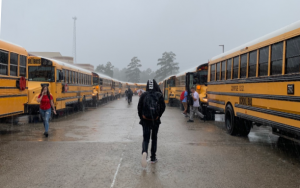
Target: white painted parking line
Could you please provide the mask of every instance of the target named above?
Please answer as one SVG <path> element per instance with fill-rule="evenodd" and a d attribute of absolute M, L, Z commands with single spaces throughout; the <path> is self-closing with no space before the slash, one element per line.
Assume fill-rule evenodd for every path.
<path fill-rule="evenodd" d="M 127 145 L 126 143 L 122 152 L 120 160 L 116 171 L 111 185 L 111 188 L 113 188 L 116 181 L 117 176 L 122 162 L 124 154 L 126 150 Z M 127 139 L 131 138 L 130 137 L 131 132 L 136 122 L 136 116 L 135 119 L 127 136 Z"/>

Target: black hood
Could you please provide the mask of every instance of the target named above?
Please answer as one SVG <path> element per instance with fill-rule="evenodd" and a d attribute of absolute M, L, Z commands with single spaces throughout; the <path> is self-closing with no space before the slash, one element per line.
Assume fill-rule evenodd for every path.
<path fill-rule="evenodd" d="M 156 79 L 151 79 L 147 81 L 146 91 L 150 91 L 161 92 L 160 88 L 155 80 Z"/>

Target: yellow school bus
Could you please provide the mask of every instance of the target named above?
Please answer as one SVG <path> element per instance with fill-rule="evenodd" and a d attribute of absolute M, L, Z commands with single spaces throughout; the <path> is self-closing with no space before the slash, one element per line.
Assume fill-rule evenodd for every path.
<path fill-rule="evenodd" d="M 110 77 L 97 72 L 93 72 L 93 89 L 94 93 L 93 95 L 94 101 L 102 102 L 106 102 L 110 100 L 112 100 L 115 95 L 115 93 L 116 91 L 118 95 L 119 89 L 115 90 L 115 84 L 112 78 L 110 78 Z"/>
<path fill-rule="evenodd" d="M 37 98 L 41 91 L 42 85 L 48 85 L 50 93 L 53 97 L 54 102 L 56 110 L 59 111 L 64 110 L 68 108 L 72 108 L 83 111 L 88 104 L 92 104 L 93 98 L 92 72 L 67 63 L 65 63 L 55 60 L 45 58 L 41 57 L 31 56 L 28 59 L 28 103 L 26 106 L 26 112 L 30 114 L 38 113 L 39 109 L 39 105 L 37 101 Z"/>
<path fill-rule="evenodd" d="M 300 21 L 290 25 L 229 51 L 212 58 L 209 63 L 209 79 L 207 92 L 208 96 L 209 107 L 221 112 L 225 112 L 225 125 L 228 133 L 232 135 L 248 135 L 253 124 L 271 126 L 274 133 L 287 138 L 299 140 L 300 132 Z"/>
<path fill-rule="evenodd" d="M 0 40 L 0 118 L 11 116 L 24 113 L 24 106 L 28 99 L 28 91 L 27 72 L 27 60 L 28 54 L 26 50 L 22 47 Z"/>
<path fill-rule="evenodd" d="M 166 77 L 168 78 L 163 79 L 162 83 L 161 84 L 163 88 L 163 92 L 165 103 L 169 105 L 170 106 L 174 106 L 176 104 L 175 93 L 176 87 L 175 89 L 175 84 L 176 76 L 174 75 L 170 76 Z"/>
<path fill-rule="evenodd" d="M 214 119 L 214 111 L 207 108 L 208 104 L 207 95 L 207 88 L 208 68 L 208 63 L 205 63 L 191 69 L 189 70 L 191 71 L 186 71 L 186 80 L 185 78 L 186 84 L 186 89 L 188 92 L 189 95 L 190 93 L 190 89 L 192 86 L 195 87 L 196 92 L 199 94 L 199 105 L 200 103 L 199 111 L 206 115 L 206 119 Z"/>

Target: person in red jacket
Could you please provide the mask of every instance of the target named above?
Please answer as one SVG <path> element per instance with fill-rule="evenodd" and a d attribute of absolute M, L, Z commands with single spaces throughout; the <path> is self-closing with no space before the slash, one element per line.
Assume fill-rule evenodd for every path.
<path fill-rule="evenodd" d="M 55 106 L 54 105 L 53 98 L 48 89 L 48 86 L 43 84 L 41 92 L 36 101 L 40 103 L 40 109 L 39 109 L 41 116 L 43 120 L 45 130 L 44 134 L 47 138 L 48 137 L 49 121 L 50 116 L 51 118 L 51 106 L 52 106 L 54 114 L 56 114 Z"/>

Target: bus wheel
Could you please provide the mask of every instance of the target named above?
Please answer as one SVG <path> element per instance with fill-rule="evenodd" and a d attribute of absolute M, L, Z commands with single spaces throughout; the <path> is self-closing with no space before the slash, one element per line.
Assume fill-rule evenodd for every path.
<path fill-rule="evenodd" d="M 234 115 L 234 112 L 231 105 L 227 105 L 226 107 L 225 114 L 225 126 L 228 134 L 232 135 L 236 135 L 238 132 L 235 120 L 236 119 Z"/>
<path fill-rule="evenodd" d="M 240 136 L 246 136 L 250 133 L 252 126 L 252 122 L 247 120 L 242 119 L 241 121 L 240 119 L 240 124 L 239 128 L 240 126 L 239 132 Z"/>

